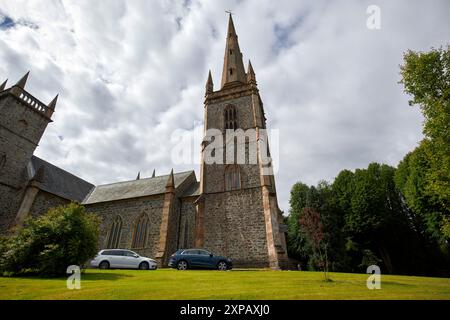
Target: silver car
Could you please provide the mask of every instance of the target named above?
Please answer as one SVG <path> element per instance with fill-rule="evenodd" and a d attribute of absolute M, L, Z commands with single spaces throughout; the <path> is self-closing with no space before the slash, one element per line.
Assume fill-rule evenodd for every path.
<path fill-rule="evenodd" d="M 150 258 L 141 256 L 134 252 L 130 250 L 122 249 L 107 249 L 99 251 L 99 252 L 90 263 L 91 266 L 102 269 L 116 268 L 149 270 L 147 269 L 156 270 L 157 268 L 157 264 L 155 260 Z"/>

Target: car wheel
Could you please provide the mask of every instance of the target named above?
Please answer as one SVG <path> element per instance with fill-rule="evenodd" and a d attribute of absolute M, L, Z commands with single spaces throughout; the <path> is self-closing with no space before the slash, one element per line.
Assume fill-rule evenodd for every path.
<path fill-rule="evenodd" d="M 182 260 L 178 262 L 177 265 L 177 269 L 180 270 L 186 270 L 188 269 L 188 265 L 186 261 Z"/>
<path fill-rule="evenodd" d="M 141 262 L 139 265 L 139 269 L 142 270 L 148 270 L 149 268 L 149 264 L 146 262 Z"/>
<path fill-rule="evenodd" d="M 103 261 L 99 264 L 99 268 L 102 269 L 109 269 L 110 265 L 108 261 Z"/>
<path fill-rule="evenodd" d="M 226 262 L 224 261 L 220 261 L 217 265 L 217 269 L 223 271 L 228 269 L 228 266 Z"/>

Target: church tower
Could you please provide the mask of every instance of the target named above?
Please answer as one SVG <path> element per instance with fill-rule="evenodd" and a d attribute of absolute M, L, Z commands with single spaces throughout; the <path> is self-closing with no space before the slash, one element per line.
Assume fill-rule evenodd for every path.
<path fill-rule="evenodd" d="M 229 19 L 220 89 L 215 91 L 210 71 L 207 79 L 204 106 L 204 139 L 201 150 L 200 196 L 196 202 L 197 208 L 195 223 L 195 246 L 204 248 L 233 259 L 234 265 L 244 267 L 269 267 L 277 269 L 285 267 L 287 263 L 287 256 L 282 213 L 277 204 L 277 198 L 266 134 L 266 122 L 263 105 L 257 85 L 255 72 L 249 60 L 246 73 L 231 13 Z"/>
<path fill-rule="evenodd" d="M 32 156 L 51 118 L 55 109 L 57 98 L 53 99 L 47 106 L 29 93 L 25 89 L 29 73 L 27 73 L 14 85 L 6 90 L 6 80 L 0 87 L 0 232 L 6 231 L 10 227 L 14 220 L 21 204 L 26 182 L 27 184 L 26 170 Z"/>

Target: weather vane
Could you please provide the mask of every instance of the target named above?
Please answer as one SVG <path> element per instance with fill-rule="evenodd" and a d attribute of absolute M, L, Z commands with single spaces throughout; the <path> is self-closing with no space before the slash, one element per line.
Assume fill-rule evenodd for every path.
<path fill-rule="evenodd" d="M 234 12 L 233 14 L 231 10 L 225 10 L 225 12 L 231 15 L 234 15 Z"/>

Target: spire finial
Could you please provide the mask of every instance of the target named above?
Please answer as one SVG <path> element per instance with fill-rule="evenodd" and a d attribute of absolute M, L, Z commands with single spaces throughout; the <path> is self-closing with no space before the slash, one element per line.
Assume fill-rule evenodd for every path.
<path fill-rule="evenodd" d="M 52 109 L 54 112 L 56 105 L 57 101 L 59 96 L 59 94 L 57 94 L 52 101 L 48 104 L 48 108 Z"/>
<path fill-rule="evenodd" d="M 29 71 L 14 85 L 23 89 L 24 89 L 27 82 L 27 81 L 30 71 Z"/>
<path fill-rule="evenodd" d="M 140 180 L 140 171 L 139 171 L 137 176 L 136 179 L 136 180 Z"/>
<path fill-rule="evenodd" d="M 250 83 L 256 84 L 256 76 L 254 71 L 250 59 L 248 63 L 247 76 L 247 82 Z"/>
<path fill-rule="evenodd" d="M 166 188 L 170 187 L 174 187 L 174 180 L 173 167 L 172 169 L 169 176 L 166 186 Z"/>
<path fill-rule="evenodd" d="M 156 177 L 155 176 L 155 169 L 154 169 L 152 174 L 152 178 Z"/>
<path fill-rule="evenodd" d="M 0 91 L 4 91 L 5 90 L 8 79 L 6 79 L 0 86 Z"/>
<path fill-rule="evenodd" d="M 227 83 L 237 82 L 246 83 L 246 76 L 245 72 L 242 58 L 242 54 L 239 47 L 238 41 L 238 37 L 236 33 L 232 17 L 230 13 L 229 18 L 228 29 L 223 67 L 221 87 L 222 89 Z"/>
<path fill-rule="evenodd" d="M 209 70 L 208 77 L 206 84 L 206 95 L 213 92 L 214 90 L 214 86 L 211 73 L 211 70 Z"/>

